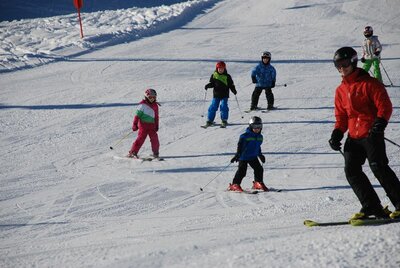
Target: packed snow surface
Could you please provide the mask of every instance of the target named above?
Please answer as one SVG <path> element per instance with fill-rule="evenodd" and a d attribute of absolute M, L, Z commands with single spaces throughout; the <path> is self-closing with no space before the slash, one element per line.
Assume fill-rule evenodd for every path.
<path fill-rule="evenodd" d="M 327 143 L 334 125 L 333 96 L 341 78 L 332 63 L 333 52 L 343 46 L 352 46 L 360 53 L 364 26 L 372 25 L 383 46 L 381 67 L 385 84 L 390 84 L 386 71 L 394 86 L 387 89 L 395 109 L 386 131 L 386 137 L 400 144 L 400 13 L 397 1 L 349 0 L 282 1 L 236 0 L 149 1 L 152 5 L 120 5 L 116 0 L 101 9 L 82 10 L 84 38 L 80 38 L 77 16 L 73 7 L 69 13 L 56 4 L 47 14 L 0 21 L 0 141 L 2 152 L 0 159 L 0 267 L 400 267 L 400 224 L 363 227 L 340 226 L 307 228 L 303 224 L 305 218 L 320 221 L 345 220 L 360 209 L 360 204 L 345 179 L 342 156 L 330 149 Z M 235 152 L 239 135 L 243 133 L 252 114 L 263 118 L 264 180 L 267 186 L 284 191 L 247 195 L 225 191 L 238 166 L 229 162 Z M 144 90 L 149 87 L 156 88 L 160 105 L 160 154 L 166 161 L 143 162 L 124 158 L 137 134 L 130 130 L 136 105 L 142 98 Z M 229 125 L 225 130 L 218 127 L 201 129 L 212 93 L 203 89 L 219 60 L 224 60 L 238 90 L 236 98 L 231 93 Z M 252 89 L 250 72 L 266 49 L 272 53 L 272 63 L 277 70 L 277 87 L 273 89 L 277 111 L 244 113 L 249 108 Z M 387 151 L 392 169 L 400 176 L 399 148 L 387 142 Z M 366 163 L 365 170 L 384 204 L 392 205 Z M 241 187 L 249 189 L 254 178 L 250 167 Z M 152 154 L 147 140 L 140 152 L 143 157 Z M 262 94 L 259 106 L 266 107 L 266 101 Z M 27 1 L 15 1 L 30 10 Z"/>

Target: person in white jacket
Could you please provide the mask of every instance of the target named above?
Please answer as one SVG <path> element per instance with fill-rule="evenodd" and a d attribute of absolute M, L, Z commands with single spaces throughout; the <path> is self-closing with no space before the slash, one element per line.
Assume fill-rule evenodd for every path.
<path fill-rule="evenodd" d="M 361 61 L 363 64 L 363 69 L 368 72 L 373 64 L 374 70 L 374 77 L 378 79 L 378 80 L 382 82 L 382 77 L 380 69 L 380 56 L 382 49 L 382 47 L 377 37 L 379 36 L 373 35 L 373 30 L 372 26 L 366 26 L 364 29 L 364 33 L 365 39 L 362 46 L 363 51 Z"/>

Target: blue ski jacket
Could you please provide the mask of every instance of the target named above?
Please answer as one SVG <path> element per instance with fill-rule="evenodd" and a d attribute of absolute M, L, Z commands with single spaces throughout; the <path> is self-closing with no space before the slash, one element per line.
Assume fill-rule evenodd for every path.
<path fill-rule="evenodd" d="M 256 83 L 256 87 L 265 88 L 271 88 L 275 86 L 276 76 L 276 71 L 274 67 L 270 64 L 265 64 L 261 62 L 252 70 L 251 75 L 252 79 L 257 81 Z"/>
<path fill-rule="evenodd" d="M 260 155 L 262 154 L 261 149 L 261 145 L 263 141 L 263 135 L 260 133 L 254 133 L 248 126 L 245 133 L 241 134 L 239 139 L 237 151 L 236 155 L 239 156 L 239 160 L 243 160 L 247 161 L 252 160 L 256 158 Z"/>

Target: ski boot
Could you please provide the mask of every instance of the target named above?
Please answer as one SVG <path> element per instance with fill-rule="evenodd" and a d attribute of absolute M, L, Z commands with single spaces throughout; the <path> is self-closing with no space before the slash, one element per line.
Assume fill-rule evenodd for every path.
<path fill-rule="evenodd" d="M 239 184 L 231 184 L 230 182 L 228 189 L 226 190 L 230 191 L 243 192 L 243 190 Z"/>
<path fill-rule="evenodd" d="M 266 185 L 262 182 L 253 181 L 253 184 L 252 189 L 257 190 L 266 191 L 266 192 L 270 190 L 265 186 Z"/>
<path fill-rule="evenodd" d="M 128 158 L 132 158 L 137 159 L 139 158 L 137 154 L 138 153 L 130 152 L 129 152 L 127 156 Z"/>
<path fill-rule="evenodd" d="M 352 215 L 350 219 L 350 220 L 365 219 L 372 218 L 374 217 L 378 219 L 388 219 L 389 217 L 392 213 L 388 208 L 388 206 L 384 206 L 386 207 L 380 209 L 367 211 L 363 209 L 361 209 L 361 211 Z"/>
<path fill-rule="evenodd" d="M 396 210 L 391 213 L 390 213 L 389 217 L 392 219 L 396 219 L 400 218 L 400 209 L 396 209 Z"/>
<path fill-rule="evenodd" d="M 221 128 L 226 128 L 226 127 L 228 123 L 226 120 L 222 120 L 221 124 Z"/>

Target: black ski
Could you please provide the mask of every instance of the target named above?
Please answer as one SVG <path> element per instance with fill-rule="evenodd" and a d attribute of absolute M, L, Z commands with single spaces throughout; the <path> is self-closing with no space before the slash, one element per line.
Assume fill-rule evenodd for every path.
<path fill-rule="evenodd" d="M 226 190 L 226 192 L 234 193 L 245 194 L 258 194 L 259 192 L 260 191 L 250 190 L 236 191 L 232 191 Z"/>
<path fill-rule="evenodd" d="M 139 157 L 137 158 L 125 156 L 123 157 L 118 156 L 114 156 L 115 159 L 133 160 L 138 160 L 143 162 L 144 161 L 163 161 L 166 159 L 162 158 L 158 157 L 159 158 L 151 157 Z"/>
<path fill-rule="evenodd" d="M 267 111 L 267 108 L 257 108 L 255 109 L 251 109 L 243 111 L 246 113 L 254 112 L 258 112 L 262 111 L 260 112 Z"/>
<path fill-rule="evenodd" d="M 370 218 L 366 219 L 359 219 L 344 221 L 321 222 L 318 222 L 310 220 L 306 220 L 304 221 L 304 225 L 308 227 L 321 226 L 329 226 L 344 225 L 359 226 L 376 225 L 380 225 L 400 222 L 400 218 L 393 219 L 389 219 L 391 218 L 383 219 Z"/>
<path fill-rule="evenodd" d="M 272 188 L 268 188 L 268 191 L 264 191 L 260 190 L 251 189 L 248 191 L 256 191 L 260 193 L 276 192 L 281 192 L 284 190 L 280 189 Z"/>
<path fill-rule="evenodd" d="M 400 222 L 400 218 L 393 219 L 389 218 L 387 219 L 364 219 L 350 220 L 350 224 L 353 226 L 358 226 L 375 225 L 379 225 L 393 223 Z"/>

